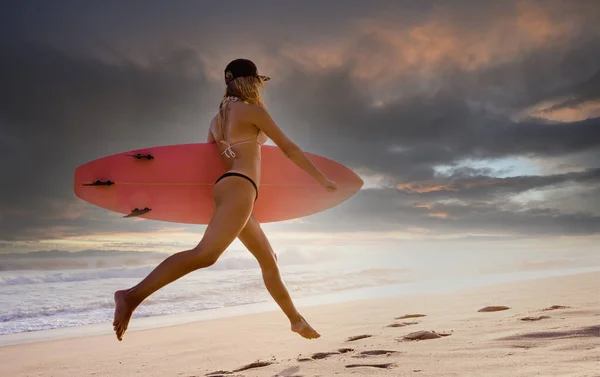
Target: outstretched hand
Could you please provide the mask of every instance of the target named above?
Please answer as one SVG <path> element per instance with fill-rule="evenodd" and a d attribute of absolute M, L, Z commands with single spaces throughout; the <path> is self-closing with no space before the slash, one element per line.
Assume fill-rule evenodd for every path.
<path fill-rule="evenodd" d="M 338 185 L 335 182 L 328 179 L 326 179 L 320 184 L 329 192 L 333 192 L 337 190 L 338 189 Z"/>

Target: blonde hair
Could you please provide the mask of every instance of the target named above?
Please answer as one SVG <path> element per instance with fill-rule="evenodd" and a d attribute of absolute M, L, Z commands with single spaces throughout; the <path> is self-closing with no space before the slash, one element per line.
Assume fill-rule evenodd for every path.
<path fill-rule="evenodd" d="M 260 106 L 266 107 L 260 94 L 260 90 L 264 86 L 264 82 L 258 77 L 254 77 L 239 77 L 231 81 L 227 86 L 221 103 L 219 109 L 220 128 L 223 135 L 223 127 L 227 122 L 227 112 L 229 103 L 228 98 L 231 97 L 235 97 L 247 104 L 256 104 Z"/>
<path fill-rule="evenodd" d="M 237 97 L 244 102 L 264 106 L 263 100 L 260 95 L 260 90 L 264 85 L 263 81 L 257 77 L 238 77 L 230 82 L 227 86 L 223 98 L 224 100 L 229 96 Z"/>

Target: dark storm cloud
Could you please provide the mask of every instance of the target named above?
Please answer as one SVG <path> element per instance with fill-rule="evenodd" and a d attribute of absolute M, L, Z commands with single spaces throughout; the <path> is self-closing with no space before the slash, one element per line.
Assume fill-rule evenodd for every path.
<path fill-rule="evenodd" d="M 318 152 L 327 151 L 327 155 L 355 167 L 365 167 L 379 172 L 390 173 L 405 179 L 426 179 L 434 176 L 434 166 L 464 159 L 500 158 L 508 156 L 550 157 L 597 149 L 600 145 L 600 118 L 589 119 L 563 124 L 549 124 L 545 121 L 529 119 L 519 122 L 514 121 L 505 116 L 495 116 L 471 109 L 465 100 L 465 94 L 451 88 L 430 97 L 409 99 L 383 108 L 374 108 L 352 88 L 347 78 L 335 75 L 315 84 L 306 78 L 294 80 L 281 93 L 294 93 L 287 96 L 291 101 L 281 112 L 292 115 L 292 119 L 305 119 L 297 126 L 276 112 L 275 117 L 283 125 L 290 125 L 290 133 L 308 149 Z M 308 82 L 314 86 L 310 88 L 301 85 Z M 310 93 L 320 93 L 317 98 Z"/>
<path fill-rule="evenodd" d="M 548 108 L 545 112 L 549 112 L 554 110 L 558 110 L 566 108 L 570 108 L 576 106 L 581 105 L 588 101 L 600 99 L 600 70 L 587 80 L 576 84 L 569 88 L 564 89 L 561 96 L 567 98 L 559 103 Z M 600 56 L 598 56 L 598 65 L 600 65 Z M 600 55 L 600 51 L 597 52 Z"/>
<path fill-rule="evenodd" d="M 13 41 L 15 37 L 39 40 L 74 52 L 89 51 L 99 47 L 126 54 L 131 50 L 156 46 L 165 43 L 189 42 L 209 46 L 245 43 L 245 38 L 257 39 L 276 48 L 283 42 L 294 42 L 299 40 L 319 38 L 353 26 L 347 21 L 368 17 L 386 17 L 406 23 L 416 22 L 436 2 L 428 0 L 405 0 L 399 1 L 377 0 L 346 0 L 341 7 L 340 3 L 309 0 L 298 2 L 283 2 L 276 0 L 267 0 L 247 2 L 224 2 L 185 0 L 178 0 L 176 4 L 166 1 L 129 0 L 125 2 L 116 0 L 91 1 L 63 0 L 59 2 L 28 0 L 11 0 L 2 2 L 3 10 L 0 16 L 5 33 L 1 35 Z"/>
<path fill-rule="evenodd" d="M 600 9 L 562 2 L 521 2 L 527 4 L 547 5 L 544 9 L 559 21 L 571 13 L 577 13 L 577 24 L 565 26 L 571 39 L 557 37 L 551 42 L 540 42 L 537 48 L 524 49 L 517 54 L 509 48 L 505 55 L 513 54 L 513 59 L 501 60 L 503 44 L 490 42 L 483 46 L 482 55 L 497 50 L 498 64 L 482 64 L 472 69 L 463 68 L 460 52 L 448 52 L 448 59 L 436 65 L 433 73 L 418 76 L 417 68 L 399 76 L 395 73 L 395 65 L 405 63 L 388 60 L 390 50 L 403 48 L 379 36 L 365 35 L 366 40 L 351 41 L 349 50 L 357 53 L 347 55 L 344 65 L 320 76 L 299 71 L 283 84 L 278 97 L 289 98 L 289 104 L 282 112 L 282 124 L 291 120 L 303 120 L 294 135 L 316 150 L 326 149 L 336 159 L 409 178 L 432 176 L 434 165 L 467 158 L 499 158 L 507 156 L 556 157 L 597 149 L 600 143 L 599 118 L 549 125 L 547 120 L 524 116 L 519 122 L 514 115 L 544 101 L 558 101 L 563 107 L 598 99 L 600 67 L 600 28 L 596 21 Z M 443 14 L 454 20 L 457 38 L 465 37 L 471 39 L 480 31 L 485 42 L 488 22 L 493 26 L 496 20 L 506 18 L 506 14 L 519 13 L 511 6 L 481 3 L 477 7 L 459 8 L 441 7 Z M 359 53 L 363 45 L 369 46 L 368 52 L 374 65 L 382 63 L 385 68 L 374 78 L 409 94 L 382 107 L 373 106 L 373 100 L 365 89 L 368 82 L 357 83 L 350 77 L 364 54 Z M 536 20 L 541 23 L 552 21 L 536 15 L 525 23 L 535 31 Z M 421 82 L 430 82 L 435 89 L 423 93 L 414 88 Z M 431 37 L 441 39 L 445 34 L 433 30 Z M 399 33 L 398 39 L 410 38 L 410 33 Z M 588 167 L 597 167 L 593 159 Z M 508 39 L 520 36 L 501 35 Z M 523 35 L 523 44 L 527 43 L 527 35 Z M 424 64 L 429 56 L 424 51 Z M 409 76 L 417 73 L 416 79 Z"/>
<path fill-rule="evenodd" d="M 190 139 L 205 140 L 207 117 L 205 113 L 218 105 L 219 89 L 206 81 L 203 76 L 192 78 L 184 76 L 186 65 L 199 65 L 191 51 L 176 51 L 175 55 L 169 55 L 151 70 L 146 70 L 130 65 L 111 66 L 94 61 L 70 57 L 54 49 L 28 44 L 11 44 L 3 49 L 3 58 L 0 62 L 0 101 L 1 129 L 0 170 L 3 176 L 2 193 L 0 200 L 0 239 L 48 237 L 54 230 L 42 231 L 45 224 L 69 228 L 77 232 L 86 231 L 100 223 L 61 216 L 74 199 L 72 184 L 73 172 L 77 166 L 93 159 L 106 155 L 151 145 L 183 143 Z M 131 224 L 142 230 L 148 225 Z"/>
<path fill-rule="evenodd" d="M 453 2 L 451 6 L 431 1 L 353 1 L 340 3 L 308 1 L 303 3 L 271 2 L 235 4 L 182 1 L 176 7 L 166 2 L 5 2 L 1 17 L 0 93 L 0 169 L 3 179 L 0 200 L 0 240 L 40 239 L 107 231 L 148 231 L 165 225 L 158 222 L 110 222 L 114 215 L 78 202 L 72 192 L 72 172 L 78 165 L 102 156 L 142 147 L 205 140 L 207 127 L 222 93 L 222 84 L 211 77 L 229 58 L 258 44 L 254 54 L 278 75 L 267 89 L 267 105 L 282 128 L 306 150 L 333 158 L 353 168 L 393 177 L 394 183 L 404 187 L 443 186 L 454 189 L 414 193 L 392 190 L 368 190 L 329 212 L 307 219 L 306 227 L 336 230 L 370 230 L 418 227 L 453 232 L 491 228 L 517 232 L 585 234 L 598 232 L 598 219 L 592 214 L 568 214 L 529 208 L 522 212 L 509 205 L 508 196 L 539 188 L 571 184 L 593 188 L 598 186 L 597 160 L 579 160 L 585 172 L 499 178 L 486 171 L 455 170 L 451 176 L 438 177 L 436 166 L 457 164 L 461 160 L 512 157 L 562 157 L 584 152 L 592 156 L 600 148 L 600 117 L 559 123 L 524 115 L 518 121 L 514 115 L 544 101 L 552 101 L 546 111 L 564 109 L 599 99 L 600 27 L 593 21 L 598 12 L 581 4 L 565 2 Z M 421 201 L 457 199 L 467 203 L 459 208 L 437 202 L 431 211 L 415 206 Z M 520 25 L 503 29 L 503 22 L 518 18 L 526 14 Z M 521 49 L 495 39 L 498 35 L 528 47 Z M 405 95 L 389 99 L 383 94 L 397 91 Z M 509 33 L 524 27 L 523 35 Z M 365 21 L 386 26 L 382 30 Z"/>
<path fill-rule="evenodd" d="M 509 114 L 494 114 L 471 103 L 475 101 L 511 107 L 522 110 L 545 99 L 550 100 L 567 95 L 575 97 L 580 102 L 597 99 L 594 83 L 600 73 L 600 38 L 595 43 L 596 50 L 589 49 L 589 54 L 578 60 L 584 66 L 595 64 L 596 71 L 581 77 L 582 68 L 573 61 L 566 62 L 559 56 L 544 53 L 548 59 L 538 60 L 534 57 L 489 69 L 473 72 L 456 71 L 449 77 L 443 78 L 436 92 L 428 96 L 416 96 L 388 104 L 383 108 L 374 107 L 366 94 L 352 82 L 347 71 L 340 71 L 316 78 L 300 72 L 277 89 L 289 99 L 289 103 L 282 112 L 294 119 L 302 119 L 302 126 L 293 130 L 294 136 L 316 149 L 327 149 L 335 157 L 357 165 L 362 164 L 400 174 L 410 175 L 411 170 L 466 158 L 494 158 L 517 155 L 546 157 L 563 155 L 598 148 L 600 144 L 600 118 L 551 125 L 545 120 L 528 118 L 521 121 L 512 120 Z M 487 93 L 495 79 L 504 81 L 499 90 L 505 92 L 501 99 Z M 518 72 L 527 71 L 527 82 L 512 85 L 508 77 L 522 76 Z M 389 152 L 395 147 L 403 147 L 400 153 Z M 526 97 L 523 93 L 531 93 L 531 98 Z"/>

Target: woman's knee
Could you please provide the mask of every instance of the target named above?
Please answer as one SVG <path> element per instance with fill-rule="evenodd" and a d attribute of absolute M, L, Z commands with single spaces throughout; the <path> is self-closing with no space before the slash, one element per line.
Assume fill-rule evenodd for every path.
<path fill-rule="evenodd" d="M 208 267 L 214 265 L 222 254 L 224 250 L 206 250 L 201 244 L 196 247 L 190 251 L 194 254 L 193 262 L 196 268 L 201 268 Z"/>
<path fill-rule="evenodd" d="M 263 274 L 267 273 L 268 274 L 279 274 L 279 268 L 276 256 L 273 252 L 268 258 L 264 258 L 264 259 L 260 261 L 260 266 L 263 273 Z"/>

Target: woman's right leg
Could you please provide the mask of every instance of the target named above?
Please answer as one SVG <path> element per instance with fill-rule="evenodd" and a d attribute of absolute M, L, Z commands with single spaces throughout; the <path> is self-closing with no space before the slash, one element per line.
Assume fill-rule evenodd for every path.
<path fill-rule="evenodd" d="M 282 279 L 277 263 L 277 258 L 272 248 L 257 219 L 252 214 L 245 226 L 239 234 L 238 238 L 255 257 L 259 263 L 265 285 L 270 294 L 283 311 L 290 321 L 292 331 L 299 333 L 303 337 L 311 339 L 320 337 L 319 333 L 314 330 L 300 314 L 294 305 L 285 284 Z"/>
<path fill-rule="evenodd" d="M 200 242 L 195 248 L 174 254 L 164 260 L 144 279 L 137 285 L 129 289 L 115 292 L 115 316 L 113 324 L 118 340 L 122 340 L 122 336 L 127 328 L 131 316 L 136 307 L 146 298 L 159 289 L 193 271 L 214 264 L 226 248 L 232 243 L 246 223 L 251 213 L 255 196 L 255 190 L 251 183 L 243 179 L 228 178 L 216 185 L 213 193 L 216 207 L 214 213 Z"/>

